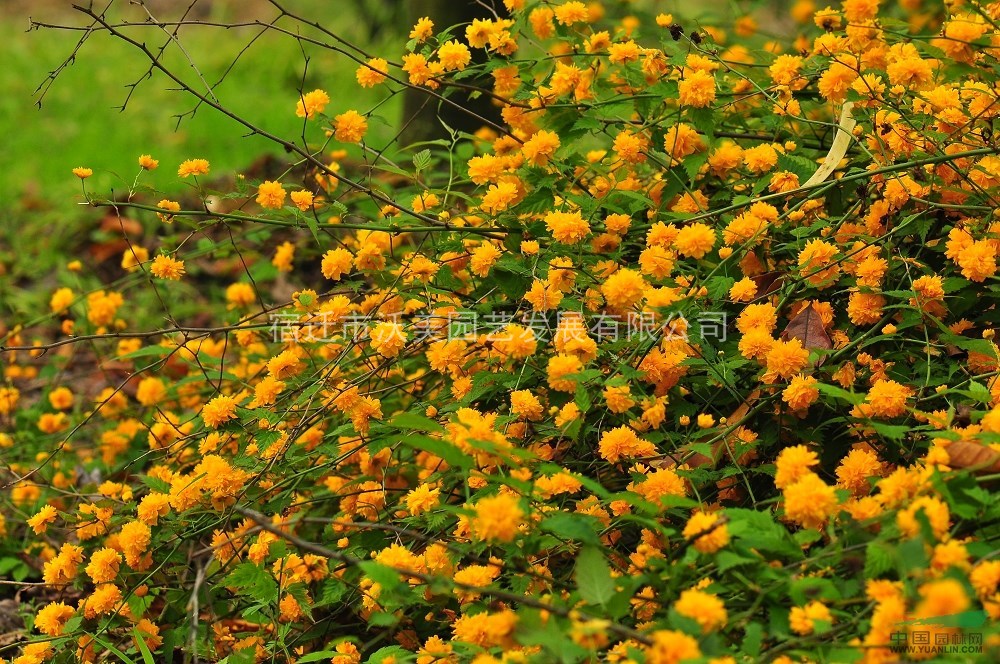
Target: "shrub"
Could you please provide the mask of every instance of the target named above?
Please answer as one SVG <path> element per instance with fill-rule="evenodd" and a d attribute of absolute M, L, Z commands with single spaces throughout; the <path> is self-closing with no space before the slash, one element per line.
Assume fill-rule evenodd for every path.
<path fill-rule="evenodd" d="M 350 91 L 289 91 L 288 112 L 303 118 L 303 138 L 272 137 L 299 160 L 294 169 L 216 191 L 209 181 L 219 166 L 194 157 L 176 172 L 190 186 L 110 200 L 86 190 L 89 169 L 77 169 L 89 201 L 111 210 L 126 241 L 119 280 L 66 271 L 52 295 L 51 314 L 12 328 L 3 342 L 7 384 L 0 388 L 0 438 L 8 468 L 3 567 L 17 581 L 41 579 L 31 640 L 15 661 L 121 658 L 168 662 L 176 650 L 211 661 L 454 662 L 461 661 L 887 661 L 909 646 L 911 657 L 926 657 L 943 641 L 969 655 L 995 649 L 1000 564 L 996 560 L 1000 419 L 997 323 L 1000 163 L 992 127 L 998 112 L 998 5 L 973 2 L 948 10 L 847 0 L 835 9 L 795 4 L 801 34 L 785 43 L 759 35 L 751 16 L 725 28 L 683 23 L 669 16 L 605 17 L 599 5 L 504 0 L 505 13 L 442 31 L 422 19 L 401 51 L 374 58 L 326 36 L 307 37 L 355 62 L 360 86 L 420 89 L 440 105 L 487 74 L 503 122 L 390 153 L 365 141 L 374 114 L 350 106 Z M 151 52 L 105 15 L 83 9 L 101 30 Z M 168 68 L 167 74 L 205 106 L 226 107 Z M 148 182 L 157 161 L 144 154 L 137 183 Z"/>

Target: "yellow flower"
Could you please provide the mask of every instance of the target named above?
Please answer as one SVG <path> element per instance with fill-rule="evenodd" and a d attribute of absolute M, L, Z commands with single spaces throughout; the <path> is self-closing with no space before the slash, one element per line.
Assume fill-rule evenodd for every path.
<path fill-rule="evenodd" d="M 645 660 L 646 664 L 679 664 L 684 661 L 700 659 L 702 655 L 697 640 L 682 632 L 674 630 L 656 630 L 650 636 L 652 644 L 644 648 Z"/>
<path fill-rule="evenodd" d="M 801 372 L 808 362 L 809 351 L 802 346 L 802 342 L 796 337 L 788 341 L 775 341 L 766 355 L 766 363 L 767 371 L 782 379 L 788 379 Z"/>
<path fill-rule="evenodd" d="M 53 602 L 40 609 L 36 615 L 34 623 L 34 627 L 41 633 L 51 637 L 60 636 L 63 632 L 66 624 L 76 611 L 70 606 L 62 602 L 57 603 Z"/>
<path fill-rule="evenodd" d="M 92 169 L 84 167 L 77 167 L 72 170 L 73 174 L 82 180 L 91 177 L 93 173 Z"/>
<path fill-rule="evenodd" d="M 643 298 L 645 291 L 649 286 L 640 273 L 634 270 L 624 268 L 618 270 L 613 274 L 601 285 L 600 290 L 608 305 L 620 310 L 629 309 Z"/>
<path fill-rule="evenodd" d="M 303 94 L 297 103 L 296 110 L 296 116 L 305 118 L 312 119 L 318 114 L 322 113 L 326 106 L 331 101 L 329 96 L 323 89 L 317 89 L 310 92 Z"/>
<path fill-rule="evenodd" d="M 138 162 L 141 167 L 145 170 L 153 170 L 157 168 L 159 164 L 158 160 L 152 158 L 151 155 L 144 154 L 139 157 Z"/>
<path fill-rule="evenodd" d="M 881 475 L 882 463 L 874 452 L 864 449 L 855 449 L 848 453 L 840 463 L 836 471 L 839 486 L 850 491 L 857 496 L 868 494 L 870 490 L 869 478 Z"/>
<path fill-rule="evenodd" d="M 56 508 L 50 505 L 45 505 L 34 515 L 25 521 L 32 529 L 35 534 L 41 534 L 46 532 L 48 525 L 54 522 L 58 515 Z M 0 405 L 0 413 L 3 413 L 2 405 Z"/>
<path fill-rule="evenodd" d="M 167 280 L 179 280 L 185 273 L 184 261 L 175 259 L 165 254 L 159 254 L 152 262 L 150 266 L 150 271 L 153 276 Z"/>
<path fill-rule="evenodd" d="M 99 586 L 84 600 L 83 605 L 84 616 L 88 619 L 93 619 L 100 615 L 106 614 L 116 610 L 121 606 L 123 602 L 121 590 L 113 584 L 108 583 Z"/>
<path fill-rule="evenodd" d="M 543 412 L 543 408 L 541 403 L 535 395 L 529 390 L 519 390 L 511 393 L 511 412 L 521 418 L 536 421 L 542 418 Z"/>
<path fill-rule="evenodd" d="M 729 292 L 729 298 L 736 302 L 747 302 L 753 299 L 757 293 L 757 286 L 755 281 L 749 277 L 744 277 L 743 279 L 735 283 L 731 288 Z"/>
<path fill-rule="evenodd" d="M 677 162 L 688 156 L 705 149 L 703 141 L 694 128 L 684 123 L 679 123 L 670 127 L 665 133 L 664 146 L 667 153 Z"/>
<path fill-rule="evenodd" d="M 123 251 L 122 259 L 120 264 L 122 268 L 131 272 L 136 270 L 140 264 L 146 262 L 149 257 L 149 253 L 147 249 L 137 245 L 133 245 Z"/>
<path fill-rule="evenodd" d="M 715 77 L 710 73 L 702 70 L 687 70 L 678 84 L 679 100 L 680 105 L 700 108 L 711 105 L 716 99 Z"/>
<path fill-rule="evenodd" d="M 90 562 L 85 569 L 85 571 L 94 584 L 99 584 L 113 581 L 118 575 L 122 558 L 118 551 L 108 548 L 104 548 L 96 551 L 92 554 Z"/>
<path fill-rule="evenodd" d="M 947 536 L 950 524 L 950 517 L 948 505 L 935 496 L 923 496 L 915 499 L 908 505 L 897 513 L 897 524 L 904 536 L 911 538 L 917 537 L 921 532 L 920 522 L 916 517 L 917 513 L 923 513 L 930 525 L 933 534 L 937 539 L 942 540 Z"/>
<path fill-rule="evenodd" d="M 714 553 L 728 544 L 730 537 L 727 526 L 718 513 L 699 511 L 693 512 L 681 535 L 690 540 L 694 538 L 692 544 L 698 552 L 708 554 Z"/>
<path fill-rule="evenodd" d="M 810 468 L 819 463 L 818 456 L 804 445 L 797 445 L 783 449 L 775 461 L 776 470 L 775 484 L 778 489 L 783 489 L 798 481 L 803 477 L 811 472 Z"/>
<path fill-rule="evenodd" d="M 637 402 L 630 396 L 630 390 L 628 385 L 622 385 L 620 386 L 607 386 L 603 393 L 604 398 L 609 410 L 614 413 L 619 414 L 626 412 L 634 406 Z"/>
<path fill-rule="evenodd" d="M 713 247 L 717 239 L 715 231 L 707 225 L 700 223 L 692 223 L 681 228 L 674 240 L 674 247 L 680 255 L 700 259 L 706 255 Z"/>
<path fill-rule="evenodd" d="M 368 129 L 366 118 L 355 110 L 349 110 L 334 117 L 334 125 L 335 129 L 334 136 L 338 141 L 352 143 L 358 143 L 363 139 Z"/>
<path fill-rule="evenodd" d="M 406 344 L 406 332 L 399 323 L 391 322 L 386 321 L 378 324 L 370 331 L 370 342 L 373 349 L 381 356 L 387 358 L 395 358 Z"/>
<path fill-rule="evenodd" d="M 283 206 L 286 196 L 286 192 L 283 188 L 280 182 L 272 181 L 264 181 L 258 187 L 258 193 L 256 199 L 257 203 L 266 209 L 279 209 Z"/>
<path fill-rule="evenodd" d="M 859 408 L 863 414 L 885 417 L 895 417 L 906 413 L 906 401 L 913 394 L 911 389 L 895 381 L 880 379 L 870 388 L 864 403 Z"/>
<path fill-rule="evenodd" d="M 73 394 L 68 387 L 58 387 L 50 392 L 49 393 L 49 403 L 57 410 L 69 410 L 73 405 Z"/>
<path fill-rule="evenodd" d="M 272 259 L 272 264 L 276 267 L 279 272 L 290 272 L 292 269 L 296 246 L 287 240 L 278 246 Z"/>
<path fill-rule="evenodd" d="M 208 173 L 210 166 L 208 161 L 204 159 L 191 159 L 181 163 L 178 169 L 178 175 L 181 177 L 187 177 L 190 175 L 203 175 Z"/>
<path fill-rule="evenodd" d="M 744 163 L 750 172 L 757 175 L 761 174 L 775 167 L 777 163 L 777 153 L 771 145 L 764 144 L 743 150 L 743 157 Z"/>
<path fill-rule="evenodd" d="M 962 275 L 972 281 L 979 283 L 994 275 L 997 270 L 997 242 L 992 240 L 980 240 L 974 242 L 960 251 L 956 261 L 961 269 Z"/>
<path fill-rule="evenodd" d="M 341 279 L 343 275 L 347 274 L 351 271 L 354 260 L 354 256 L 346 249 L 342 248 L 338 248 L 327 251 L 323 256 L 321 264 L 321 270 L 324 277 L 331 280 L 337 281 Z"/>
<path fill-rule="evenodd" d="M 834 487 L 826 485 L 823 480 L 812 472 L 808 472 L 796 482 L 784 488 L 785 510 L 785 515 L 787 519 L 805 528 L 814 529 L 819 529 L 826 523 L 827 519 L 837 511 L 838 503 Z"/>
<path fill-rule="evenodd" d="M 812 634 L 815 629 L 815 622 L 820 621 L 831 624 L 835 621 L 828 607 L 819 601 L 812 601 L 804 607 L 793 607 L 790 612 L 789 617 L 790 628 L 796 633 L 802 636 Z"/>
<path fill-rule="evenodd" d="M 560 146 L 560 140 L 557 134 L 550 131 L 542 130 L 537 132 L 522 145 L 521 151 L 530 164 L 537 166 L 544 166 Z"/>
<path fill-rule="evenodd" d="M 574 355 L 562 354 L 560 353 L 553 356 L 549 361 L 547 366 L 548 384 L 553 390 L 573 393 L 576 389 L 576 379 L 567 377 L 580 373 L 583 369 L 583 365 L 580 359 Z"/>
<path fill-rule="evenodd" d="M 503 254 L 502 249 L 489 242 L 485 242 L 474 249 L 471 255 L 470 262 L 470 268 L 473 273 L 481 277 L 487 277 L 492 267 Z"/>
<path fill-rule="evenodd" d="M 672 468 L 662 468 L 646 475 L 645 479 L 638 483 L 630 483 L 627 488 L 647 500 L 655 504 L 659 504 L 661 498 L 669 496 L 684 497 L 687 492 L 685 482 Z"/>
<path fill-rule="evenodd" d="M 640 53 L 640 48 L 633 39 L 626 42 L 612 44 L 608 50 L 609 60 L 612 64 L 623 64 L 638 60 Z"/>
<path fill-rule="evenodd" d="M 432 487 L 426 484 L 421 484 L 416 488 L 407 493 L 405 497 L 405 504 L 410 515 L 415 516 L 435 508 L 439 503 L 439 499 L 440 489 Z"/>
<path fill-rule="evenodd" d="M 428 17 L 421 17 L 415 24 L 409 34 L 409 38 L 417 40 L 418 43 L 422 43 L 432 36 L 433 32 L 434 22 Z"/>
<path fill-rule="evenodd" d="M 386 60 L 381 58 L 373 58 L 368 60 L 366 64 L 362 64 L 356 71 L 356 79 L 361 86 L 366 88 L 374 86 L 386 80 L 388 72 L 388 64 Z"/>
<path fill-rule="evenodd" d="M 535 279 L 531 287 L 524 297 L 525 300 L 530 303 L 535 311 L 545 311 L 557 308 L 563 297 L 563 293 L 557 288 L 546 280 Z"/>
<path fill-rule="evenodd" d="M 800 374 L 792 379 L 789 384 L 782 392 L 782 398 L 789 406 L 792 410 L 803 410 L 807 408 L 819 398 L 819 390 L 815 386 L 818 380 L 810 376 L 804 376 Z"/>
<path fill-rule="evenodd" d="M 876 293 L 864 293 L 855 291 L 851 293 L 848 300 L 847 310 L 848 316 L 854 325 L 870 325 L 876 323 L 881 319 L 886 301 L 884 297 Z"/>
<path fill-rule="evenodd" d="M 521 508 L 519 499 L 515 496 L 504 493 L 495 496 L 484 498 L 475 503 L 472 507 L 474 514 L 470 521 L 471 532 L 479 540 L 489 542 L 497 541 L 502 542 L 510 542 L 516 537 L 519 527 L 525 523 L 525 515 Z"/>
<path fill-rule="evenodd" d="M 699 624 L 703 633 L 707 634 L 718 629 L 726 624 L 728 615 L 723 602 L 715 595 L 695 589 L 689 589 L 682 592 L 674 605 L 674 609 L 680 614 L 693 620 Z"/>
<path fill-rule="evenodd" d="M 561 25 L 568 26 L 578 22 L 584 22 L 588 20 L 589 13 L 587 7 L 584 3 L 577 0 L 570 0 L 554 8 L 554 14 L 557 22 Z"/>
<path fill-rule="evenodd" d="M 237 401 L 234 397 L 225 395 L 220 395 L 207 402 L 201 412 L 202 418 L 206 425 L 212 428 L 217 428 L 224 423 L 236 418 Z"/>
<path fill-rule="evenodd" d="M 546 226 L 556 240 L 565 244 L 577 244 L 590 233 L 590 226 L 579 212 L 549 212 L 544 219 Z"/>
<path fill-rule="evenodd" d="M 462 615 L 451 625 L 455 641 L 472 644 L 484 648 L 502 648 L 506 650 L 513 650 L 515 643 L 513 636 L 518 620 L 517 616 L 514 611 L 508 609 L 495 613 L 486 612 Z"/>
<path fill-rule="evenodd" d="M 75 296 L 71 288 L 63 287 L 56 290 L 53 294 L 50 300 L 50 308 L 53 313 L 61 313 L 67 310 L 74 300 Z"/>
<path fill-rule="evenodd" d="M 809 283 L 819 288 L 826 288 L 832 285 L 835 278 L 840 272 L 840 267 L 833 261 L 838 251 L 837 247 L 818 239 L 810 240 L 799 254 L 798 259 L 799 273 Z"/>
<path fill-rule="evenodd" d="M 483 211 L 491 214 L 495 214 L 505 210 L 518 198 L 519 192 L 516 182 L 503 181 L 489 186 L 487 192 L 483 197 L 480 207 Z"/>
<path fill-rule="evenodd" d="M 451 40 L 440 46 L 438 53 L 438 59 L 445 71 L 462 70 L 471 62 L 471 54 L 467 46 L 455 40 Z"/>
<path fill-rule="evenodd" d="M 612 464 L 623 458 L 639 458 L 653 456 L 656 452 L 655 446 L 649 441 L 639 438 L 635 431 L 625 425 L 603 432 L 600 440 L 598 450 L 601 457 Z"/>

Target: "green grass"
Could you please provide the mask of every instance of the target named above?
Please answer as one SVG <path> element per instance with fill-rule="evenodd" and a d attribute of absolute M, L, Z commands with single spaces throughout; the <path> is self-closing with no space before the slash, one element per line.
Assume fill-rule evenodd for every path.
<path fill-rule="evenodd" d="M 190 184 L 176 175 L 179 162 L 196 156 L 211 161 L 212 177 L 241 172 L 266 153 L 281 154 L 281 148 L 258 136 L 247 136 L 247 128 L 206 105 L 177 124 L 177 115 L 191 111 L 196 101 L 190 94 L 169 89 L 176 86 L 163 74 L 156 73 L 137 88 L 124 111 L 115 109 L 127 99 L 127 85 L 143 77 L 150 65 L 137 49 L 108 35 L 93 34 L 77 55 L 75 63 L 63 70 L 38 104 L 37 88 L 72 52 L 80 33 L 52 30 L 25 32 L 28 17 L 6 14 L 0 22 L 0 126 L 0 169 L 4 183 L 0 190 L 0 324 L 28 320 L 48 310 L 48 298 L 55 287 L 65 284 L 84 291 L 99 284 L 88 266 L 82 274 L 68 274 L 65 264 L 76 257 L 89 266 L 88 244 L 105 239 L 96 228 L 104 211 L 75 205 L 82 201 L 80 181 L 70 172 L 78 165 L 93 168 L 94 176 L 86 181 L 88 191 L 97 197 L 120 196 L 140 172 L 136 159 L 146 152 L 160 160 L 159 169 L 142 175 L 142 184 L 179 196 Z M 222 104 L 268 132 L 296 141 L 302 135 L 303 121 L 294 115 L 299 89 L 325 88 L 333 99 L 326 112 L 333 116 L 351 107 L 365 113 L 387 97 L 386 87 L 364 90 L 353 77 L 357 65 L 347 57 L 312 46 L 306 53 L 311 58 L 303 81 L 304 55 L 295 40 L 272 32 L 256 42 L 214 91 Z M 181 32 L 184 47 L 208 82 L 216 83 L 256 31 L 188 27 Z M 377 113 L 384 121 L 370 120 L 369 139 L 379 148 L 392 138 L 402 104 L 398 95 L 380 106 Z M 339 33 L 359 44 L 365 42 L 348 4 L 335 13 L 312 11 Z M 192 85 L 200 80 L 175 46 L 168 50 L 164 62 Z M 373 52 L 397 55 L 403 41 L 386 33 L 378 42 L 364 45 Z M 166 35 L 149 27 L 133 31 L 132 36 L 156 49 Z M 311 141 L 323 140 L 315 121 L 309 125 Z M 62 17 L 64 23 L 79 23 L 83 20 L 70 13 Z M 316 4 L 319 0 L 300 0 L 299 5 Z"/>
<path fill-rule="evenodd" d="M 71 66 L 63 70 L 36 107 L 36 87 L 71 54 L 79 33 L 51 30 L 25 32 L 26 18 L 15 21 L 9 17 L 0 22 L 0 40 L 5 66 L 0 69 L 0 135 L 5 136 L 0 165 L 6 183 L 0 196 L 0 209 L 9 212 L 25 194 L 54 204 L 79 192 L 80 186 L 70 171 L 75 166 L 90 166 L 96 173 L 87 185 L 91 191 L 107 193 L 113 187 L 119 191 L 136 177 L 138 155 L 149 152 L 162 163 L 148 183 L 166 190 L 179 188 L 175 167 L 182 160 L 198 156 L 209 160 L 216 174 L 240 170 L 265 153 L 277 151 L 267 139 L 247 135 L 245 127 L 204 105 L 193 117 L 185 117 L 177 127 L 176 115 L 190 111 L 196 102 L 188 93 L 169 90 L 176 86 L 164 74 L 156 73 L 137 88 L 123 113 L 115 108 L 126 100 L 127 85 L 144 76 L 149 62 L 132 46 L 106 35 L 92 35 Z M 363 90 L 354 79 L 355 64 L 344 56 L 311 47 L 308 75 L 303 83 L 304 57 L 294 39 L 274 33 L 257 40 L 215 91 L 222 104 L 268 131 L 293 139 L 301 134 L 302 122 L 294 113 L 299 87 L 328 89 L 334 101 L 327 110 L 335 114 L 352 107 L 365 112 L 385 96 L 385 90 Z M 181 32 L 182 43 L 208 82 L 216 82 L 255 32 L 248 28 L 228 31 L 192 26 Z M 177 47 L 169 48 L 165 62 L 191 84 L 205 89 Z M 397 122 L 399 106 L 395 98 L 379 110 L 387 124 L 371 123 L 375 141 Z M 149 27 L 131 32 L 135 38 L 157 48 L 166 36 Z M 349 10 L 332 19 L 347 35 L 353 32 Z M 388 43 L 368 45 L 373 51 L 396 51 Z M 66 21 L 82 21 L 71 14 Z"/>

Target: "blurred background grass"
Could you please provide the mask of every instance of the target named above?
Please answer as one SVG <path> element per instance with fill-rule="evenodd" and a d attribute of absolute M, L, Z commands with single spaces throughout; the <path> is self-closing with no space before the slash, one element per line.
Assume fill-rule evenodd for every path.
<path fill-rule="evenodd" d="M 178 122 L 175 116 L 190 111 L 195 103 L 189 94 L 172 90 L 173 83 L 158 71 L 140 84 L 123 113 L 118 110 L 128 95 L 127 85 L 141 78 L 150 66 L 136 49 L 108 35 L 91 34 L 72 65 L 64 69 L 42 97 L 36 89 L 72 52 L 80 33 L 46 28 L 28 32 L 29 15 L 37 21 L 86 26 L 86 17 L 72 10 L 68 2 L 0 2 L 0 44 L 4 66 L 0 68 L 0 169 L 6 182 L 0 193 L 0 211 L 23 205 L 38 208 L 80 192 L 80 185 L 70 172 L 74 166 L 90 166 L 96 173 L 87 186 L 92 191 L 120 190 L 136 177 L 138 155 L 148 153 L 161 160 L 161 169 L 152 174 L 151 184 L 164 187 L 176 181 L 176 165 L 192 156 L 209 159 L 215 172 L 238 171 L 275 147 L 266 140 L 250 135 L 237 122 L 206 106 Z M 305 59 L 297 41 L 279 34 L 264 34 L 236 64 L 215 92 L 223 104 L 269 131 L 285 136 L 301 135 L 302 121 L 294 115 L 299 87 L 328 89 L 334 99 L 328 111 L 370 108 L 385 95 L 383 91 L 359 88 L 354 79 L 355 65 L 342 56 L 308 46 L 306 52 L 311 58 L 304 82 Z M 186 25 L 179 37 L 206 80 L 215 83 L 260 28 L 221 29 Z M 374 51 L 399 49 L 398 26 L 385 27 L 372 37 L 359 13 L 360 5 L 350 1 L 290 0 L 288 8 L 325 21 L 333 31 Z M 214 1 L 204 20 L 221 21 L 269 20 L 278 13 L 264 1 Z M 164 62 L 193 82 L 199 80 L 177 47 L 170 46 Z M 161 46 L 167 36 L 144 26 L 130 33 L 151 48 Z M 169 0 L 161 17 L 175 17 L 190 3 Z M 378 113 L 395 125 L 398 99 L 391 99 Z M 388 134 L 391 128 L 373 122 L 373 132 Z M 381 5 L 377 0 L 367 6 L 375 14 Z M 133 9 L 125 8 L 131 17 L 140 18 Z"/>

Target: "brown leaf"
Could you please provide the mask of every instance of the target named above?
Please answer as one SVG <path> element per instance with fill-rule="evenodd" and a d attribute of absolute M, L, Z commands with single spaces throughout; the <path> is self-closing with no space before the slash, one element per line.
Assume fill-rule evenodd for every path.
<path fill-rule="evenodd" d="M 109 241 L 91 244 L 87 249 L 95 262 L 102 263 L 112 258 L 120 257 L 124 251 L 128 249 L 129 245 L 127 241 L 123 239 L 115 239 Z"/>
<path fill-rule="evenodd" d="M 141 223 L 133 219 L 112 214 L 109 214 L 101 219 L 100 228 L 103 231 L 121 234 L 123 230 L 126 235 L 141 235 L 144 231 Z"/>
<path fill-rule="evenodd" d="M 754 299 L 759 299 L 763 298 L 779 289 L 783 283 L 784 277 L 782 273 L 775 271 L 771 271 L 751 278 L 757 288 L 757 293 Z"/>
<path fill-rule="evenodd" d="M 692 452 L 687 444 L 683 448 L 685 452 L 690 452 L 690 456 L 684 456 L 689 467 L 715 467 L 727 450 L 727 437 L 724 437 L 714 443 L 711 458 L 700 452 Z M 742 404 L 735 409 L 727 419 L 725 427 L 736 426 L 749 412 L 753 404 L 760 398 L 761 390 L 757 389 L 750 393 Z M 659 467 L 670 467 L 674 461 L 666 459 L 662 462 L 651 464 Z M 716 436 L 714 432 L 700 437 L 696 442 L 706 442 Z M 736 460 L 740 463 L 745 461 L 747 454 Z"/>
<path fill-rule="evenodd" d="M 833 344 L 823 325 L 819 312 L 815 310 L 814 305 L 810 303 L 797 314 L 789 323 L 781 335 L 783 342 L 794 338 L 799 339 L 805 349 L 819 349 L 828 350 L 833 348 Z"/>
<path fill-rule="evenodd" d="M 1000 473 L 1000 453 L 984 445 L 972 442 L 954 441 L 946 449 L 950 459 L 949 466 L 958 469 L 968 469 L 981 473 Z"/>

